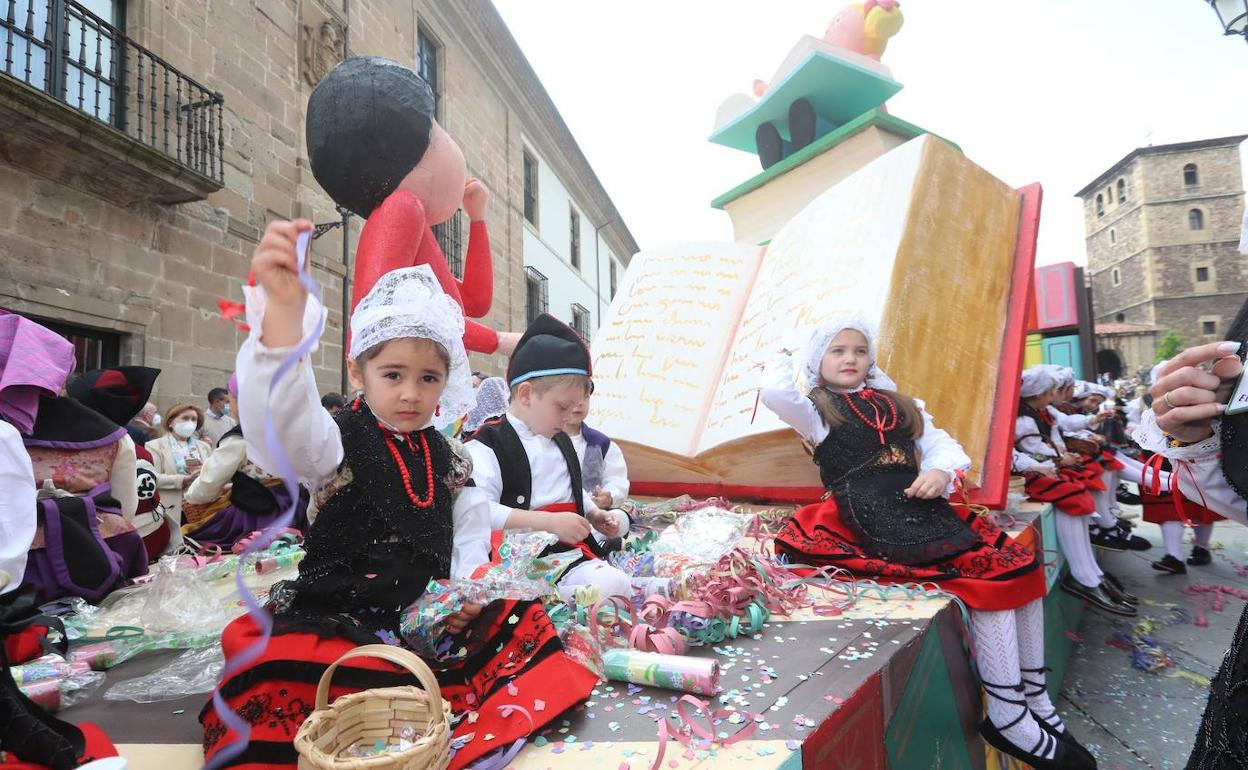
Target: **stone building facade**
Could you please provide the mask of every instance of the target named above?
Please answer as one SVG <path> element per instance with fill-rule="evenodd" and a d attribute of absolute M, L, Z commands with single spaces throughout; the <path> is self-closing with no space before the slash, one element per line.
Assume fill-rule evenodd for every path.
<path fill-rule="evenodd" d="M 1180 335 L 1187 345 L 1216 339 L 1223 334 L 1248 295 L 1248 259 L 1237 251 L 1244 206 L 1241 145 L 1248 136 L 1241 135 L 1190 142 L 1138 148 L 1113 165 L 1077 194 L 1083 200 L 1088 264 L 1098 336 L 1098 369 L 1129 376 L 1152 364 L 1158 342 L 1170 330 Z"/>
<path fill-rule="evenodd" d="M 302 216 L 320 224 L 341 223 L 341 216 L 310 174 L 304 144 L 304 112 L 310 89 L 344 54 L 385 56 L 410 65 L 435 82 L 441 122 L 464 149 L 470 174 L 481 179 L 492 193 L 487 214 L 495 271 L 493 308 L 485 322 L 499 330 L 522 330 L 529 293 L 524 260 L 525 151 L 542 156 L 600 242 L 580 247 L 607 256 L 586 270 L 623 269 L 638 247 L 502 19 L 488 0 L 226 0 L 209 4 L 184 0 L 18 0 L 14 25 L 0 18 L 0 45 L 15 52 L 0 62 L 0 307 L 45 321 L 76 342 L 80 367 L 140 363 L 162 369 L 154 400 L 162 407 L 186 398 L 201 403 L 209 388 L 225 384 L 244 334 L 220 316 L 219 299 L 241 301 L 251 252 L 269 220 Z M 327 328 L 313 362 L 321 392 L 342 389 L 342 304 L 350 260 L 363 222 L 352 216 L 344 249 L 343 228 L 331 229 L 313 243 L 313 267 L 329 310 Z M 438 232 L 453 267 L 461 256 L 468 228 L 462 214 Z M 498 372 L 506 362 L 480 358 L 475 366 Z M 562 305 L 551 298 L 551 311 L 571 321 Z"/>

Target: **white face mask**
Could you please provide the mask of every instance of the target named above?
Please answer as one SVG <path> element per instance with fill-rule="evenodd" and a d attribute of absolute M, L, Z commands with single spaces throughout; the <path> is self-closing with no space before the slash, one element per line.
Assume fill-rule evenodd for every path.
<path fill-rule="evenodd" d="M 151 424 L 154 427 L 159 427 L 162 423 L 162 415 L 157 414 L 152 417 Z"/>
<path fill-rule="evenodd" d="M 178 436 L 184 439 L 190 438 L 196 432 L 196 423 L 187 421 L 176 422 L 173 428 L 173 432 Z"/>
<path fill-rule="evenodd" d="M 227 416 L 231 415 L 231 410 L 230 405 L 227 403 L 222 406 L 222 415 Z"/>

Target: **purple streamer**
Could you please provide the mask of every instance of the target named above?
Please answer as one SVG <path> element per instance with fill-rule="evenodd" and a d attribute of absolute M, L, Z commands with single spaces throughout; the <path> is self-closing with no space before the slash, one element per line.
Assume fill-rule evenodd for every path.
<path fill-rule="evenodd" d="M 526 738 L 518 738 L 510 747 L 503 748 L 483 757 L 469 767 L 468 770 L 503 770 L 515 757 L 526 743 Z"/>
<path fill-rule="evenodd" d="M 299 498 L 298 481 L 292 463 L 278 440 L 270 408 L 276 386 L 318 342 L 324 329 L 323 314 L 314 332 L 296 346 L 277 368 L 271 381 L 267 395 L 264 428 L 264 438 L 267 448 L 292 502 L 287 510 L 244 550 L 240 560 L 260 552 L 264 544 L 272 541 L 293 522 Z M 236 573 L 236 586 L 247 608 L 247 614 L 261 631 L 260 638 L 242 652 L 223 669 L 221 682 L 262 655 L 271 637 L 272 619 L 247 588 L 240 568 Z M 219 687 L 213 694 L 213 707 L 221 722 L 239 737 L 222 747 L 206 766 L 206 770 L 217 770 L 244 751 L 249 744 L 251 733 L 249 724 L 232 711 L 221 695 Z M 311 229 L 299 232 L 296 245 L 298 278 L 308 294 L 320 301 L 322 294 L 320 288 L 305 269 L 308 248 L 312 234 Z"/>

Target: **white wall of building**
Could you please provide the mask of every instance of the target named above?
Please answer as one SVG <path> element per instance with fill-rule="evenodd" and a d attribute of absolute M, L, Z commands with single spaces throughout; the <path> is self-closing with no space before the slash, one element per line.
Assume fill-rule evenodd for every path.
<path fill-rule="evenodd" d="M 569 324 L 573 322 L 573 303 L 578 304 L 590 311 L 590 332 L 596 331 L 610 303 L 610 260 L 616 260 L 617 283 L 622 282 L 624 267 L 599 235 L 595 251 L 595 229 L 606 223 L 591 221 L 582 206 L 572 199 L 566 188 L 542 156 L 530 147 L 525 148 L 538 163 L 538 224 L 536 228 L 526 220 L 524 224 L 523 253 L 525 266 L 534 268 L 548 278 L 548 312 Z M 570 213 L 573 207 L 580 214 L 580 268 L 573 267 L 571 261 L 571 228 Z"/>

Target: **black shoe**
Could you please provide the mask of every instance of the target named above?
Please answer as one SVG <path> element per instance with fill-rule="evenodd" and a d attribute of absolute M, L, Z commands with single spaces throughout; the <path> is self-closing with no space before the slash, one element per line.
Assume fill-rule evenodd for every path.
<path fill-rule="evenodd" d="M 1121 503 L 1128 505 L 1138 505 L 1142 502 L 1139 495 L 1129 491 L 1125 484 L 1120 484 L 1116 491 L 1116 499 Z"/>
<path fill-rule="evenodd" d="M 1113 573 L 1103 572 L 1103 581 L 1111 586 L 1124 599 L 1117 599 L 1113 591 L 1110 591 L 1112 597 L 1118 600 L 1134 605 L 1138 605 L 1140 601 L 1137 597 L 1126 590 L 1124 585 Z"/>
<path fill-rule="evenodd" d="M 1045 719 L 1032 710 L 1031 714 L 1042 730 L 1052 736 L 1065 745 L 1078 760 L 1089 764 L 1083 766 L 1097 768 L 1094 756 L 1067 730 L 1059 730 Z"/>
<path fill-rule="evenodd" d="M 1089 755 L 1085 758 L 1072 749 L 1068 743 L 1050 734 L 1042 729 L 1040 741 L 1028 751 L 1014 744 L 1002 734 L 1000 729 L 985 719 L 979 728 L 981 736 L 987 744 L 1009 756 L 1018 759 L 1035 770 L 1096 770 L 1097 766 L 1095 760 Z M 1054 748 L 1052 758 L 1042 758 L 1042 753 L 1047 753 L 1050 747 Z M 1023 716 L 1029 715 L 1030 711 L 1024 711 Z"/>
<path fill-rule="evenodd" d="M 1117 526 L 1115 530 L 1126 543 L 1129 551 L 1146 551 L 1152 549 L 1152 542 L 1142 537 L 1132 534 L 1133 525 L 1125 520 L 1120 518 Z"/>
<path fill-rule="evenodd" d="M 1185 564 L 1177 558 L 1167 553 L 1161 560 L 1152 562 L 1152 568 L 1159 571 L 1172 574 L 1186 574 L 1187 570 Z"/>
<path fill-rule="evenodd" d="M 1207 549 L 1199 546 L 1194 546 L 1191 555 L 1186 561 L 1187 565 L 1198 566 L 1205 566 L 1210 564 L 1212 560 L 1211 552 Z"/>
<path fill-rule="evenodd" d="M 1118 519 L 1117 529 L 1125 536 L 1130 535 L 1136 525 L 1119 513 L 1117 513 Z"/>
<path fill-rule="evenodd" d="M 1138 615 L 1137 607 L 1113 600 L 1100 585 L 1093 587 L 1088 587 L 1081 584 L 1068 574 L 1061 582 L 1061 588 L 1068 593 L 1084 600 L 1094 607 L 1113 614 L 1128 617 L 1134 617 Z"/>
<path fill-rule="evenodd" d="M 1090 528 L 1089 535 L 1092 546 L 1108 551 L 1121 552 L 1129 550 L 1129 542 L 1119 534 L 1118 529 L 1105 529 L 1095 525 Z"/>

